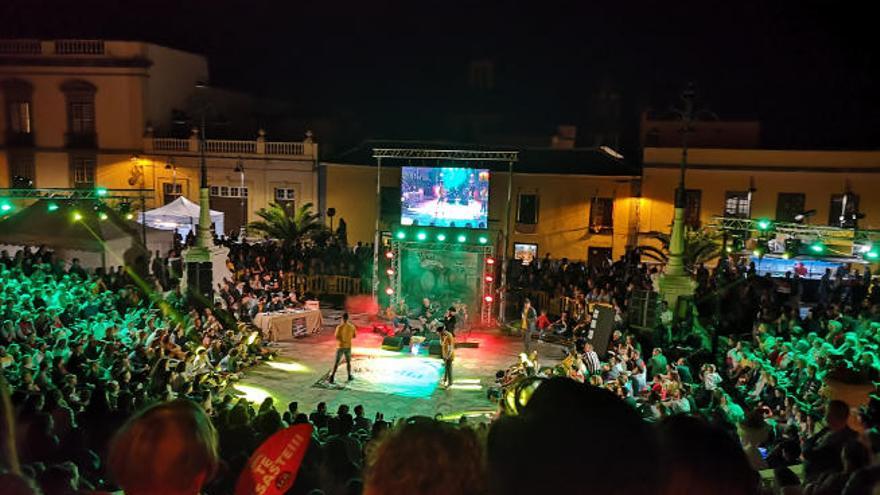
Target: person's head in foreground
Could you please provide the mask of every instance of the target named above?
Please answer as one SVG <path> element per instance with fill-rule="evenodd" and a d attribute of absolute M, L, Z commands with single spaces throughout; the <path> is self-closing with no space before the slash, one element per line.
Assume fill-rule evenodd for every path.
<path fill-rule="evenodd" d="M 214 474 L 218 464 L 217 433 L 203 410 L 194 402 L 182 399 L 153 405 L 141 411 L 130 419 L 116 434 L 110 446 L 108 465 L 110 474 L 127 495 L 163 494 L 168 495 L 193 495 L 199 493 L 202 487 Z"/>
<path fill-rule="evenodd" d="M 554 378 L 541 383 L 518 416 L 503 417 L 492 425 L 487 442 L 490 494 L 507 495 L 549 493 L 643 494 L 656 493 L 658 484 L 656 440 L 650 426 L 641 419 L 637 412 L 609 391 L 564 378 Z"/>
<path fill-rule="evenodd" d="M 448 494 L 465 495 L 483 495 L 485 491 L 483 458 L 478 439 L 472 430 L 465 428 L 460 429 L 452 425 L 426 418 L 413 418 L 402 426 L 387 432 L 368 459 L 365 476 L 364 495 L 444 495 Z"/>

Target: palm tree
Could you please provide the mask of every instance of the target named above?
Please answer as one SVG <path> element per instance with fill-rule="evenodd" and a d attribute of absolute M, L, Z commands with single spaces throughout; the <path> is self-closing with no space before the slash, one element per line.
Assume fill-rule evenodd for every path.
<path fill-rule="evenodd" d="M 688 271 L 693 272 L 699 265 L 713 260 L 721 254 L 721 247 L 718 233 L 708 233 L 704 230 L 687 230 L 685 237 L 685 243 L 683 256 L 685 266 Z M 646 238 L 655 240 L 662 244 L 660 248 L 650 245 L 641 245 L 637 248 L 641 254 L 650 259 L 664 263 L 668 261 L 669 252 L 670 234 L 659 232 L 649 232 L 641 235 Z"/>
<path fill-rule="evenodd" d="M 325 228 L 318 214 L 314 212 L 312 203 L 306 203 L 295 209 L 291 206 L 277 203 L 270 203 L 269 208 L 262 208 L 255 214 L 263 220 L 249 223 L 248 228 L 261 233 L 270 239 L 280 243 L 286 253 L 292 248 L 312 239 L 315 235 Z"/>

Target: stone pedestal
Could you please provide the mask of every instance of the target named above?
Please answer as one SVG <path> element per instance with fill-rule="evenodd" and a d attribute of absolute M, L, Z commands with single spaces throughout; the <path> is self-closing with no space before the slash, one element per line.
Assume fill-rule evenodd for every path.
<path fill-rule="evenodd" d="M 225 277 L 231 279 L 232 275 L 226 264 L 229 250 L 221 246 L 214 246 L 207 248 L 196 246 L 187 249 L 184 253 L 185 268 L 182 282 L 184 289 L 194 295 L 199 295 L 205 299 L 204 303 L 212 306 L 217 283 L 221 283 Z"/>
<path fill-rule="evenodd" d="M 689 275 L 667 275 L 660 276 L 659 282 L 660 293 L 663 300 L 666 301 L 670 309 L 675 310 L 679 296 L 691 296 L 694 292 L 696 283 L 691 279 Z"/>

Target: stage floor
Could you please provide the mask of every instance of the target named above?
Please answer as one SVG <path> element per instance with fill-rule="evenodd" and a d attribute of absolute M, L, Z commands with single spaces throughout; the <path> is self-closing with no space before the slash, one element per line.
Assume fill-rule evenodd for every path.
<path fill-rule="evenodd" d="M 279 344 L 279 356 L 248 371 L 234 386 L 238 392 L 257 402 L 269 396 L 274 398 L 280 411 L 291 401 L 298 401 L 301 412 L 311 412 L 322 400 L 333 413 L 340 404 L 363 405 L 370 420 L 378 410 L 388 419 L 418 415 L 433 416 L 437 414 L 454 417 L 467 414 L 477 419 L 481 413 L 491 413 L 496 406 L 487 399 L 487 391 L 494 383 L 495 373 L 517 361 L 523 345 L 520 338 L 505 336 L 498 330 L 474 331 L 467 340 L 480 343 L 478 348 L 457 348 L 454 370 L 454 386 L 447 390 L 438 386 L 444 370 L 442 360 L 433 356 L 381 350 L 382 336 L 371 332 L 359 332 L 354 342 L 352 355 L 353 382 L 347 382 L 344 360 L 337 372 L 335 385 L 327 384 L 325 377 L 332 368 L 336 347 L 332 327 L 325 327 L 321 334 Z M 540 361 L 548 364 L 558 362 L 561 350 L 551 346 L 539 345 Z M 334 321 L 325 316 L 327 324 Z"/>

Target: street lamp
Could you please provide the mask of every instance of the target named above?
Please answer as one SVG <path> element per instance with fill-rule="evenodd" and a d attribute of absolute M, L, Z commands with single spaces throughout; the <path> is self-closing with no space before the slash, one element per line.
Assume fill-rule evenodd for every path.
<path fill-rule="evenodd" d="M 147 245 L 146 222 L 146 218 L 145 214 L 146 210 L 145 185 L 145 173 L 143 167 L 140 162 L 140 158 L 137 154 L 130 156 L 130 160 L 135 168 L 139 170 L 141 186 L 140 189 L 141 215 L 141 228 L 142 240 L 145 250 Z M 155 167 L 154 169 L 154 177 L 155 175 Z"/>
<path fill-rule="evenodd" d="M 242 216 L 242 222 L 240 227 L 239 238 L 240 242 L 244 242 L 247 230 L 247 217 L 245 193 L 245 170 L 243 161 L 241 157 L 239 157 L 234 171 L 240 174 L 240 187 L 239 191 L 241 212 Z"/>

